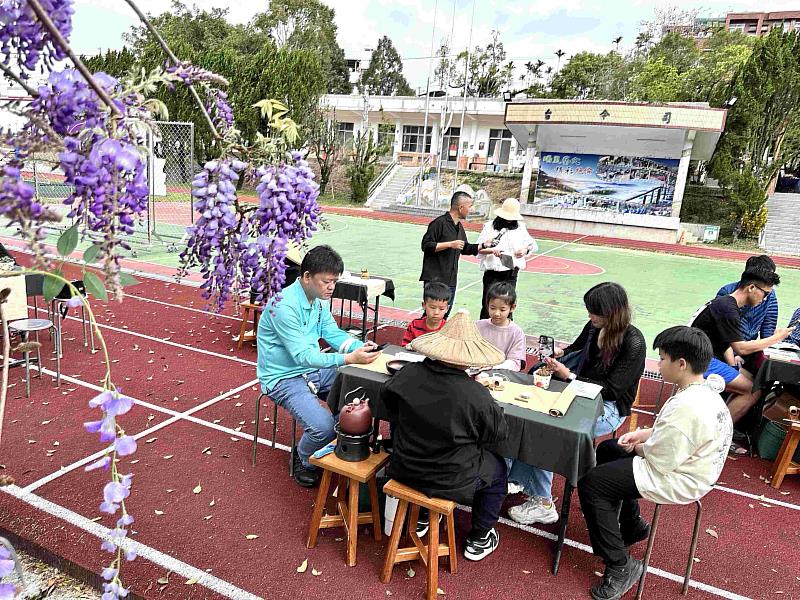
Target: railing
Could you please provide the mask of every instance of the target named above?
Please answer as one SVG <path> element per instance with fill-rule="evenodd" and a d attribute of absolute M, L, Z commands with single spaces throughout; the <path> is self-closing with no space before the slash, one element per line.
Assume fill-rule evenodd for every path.
<path fill-rule="evenodd" d="M 375 192 L 384 182 L 391 173 L 394 168 L 398 163 L 393 159 L 373 181 L 370 185 L 368 189 L 367 198 L 370 199 Z"/>

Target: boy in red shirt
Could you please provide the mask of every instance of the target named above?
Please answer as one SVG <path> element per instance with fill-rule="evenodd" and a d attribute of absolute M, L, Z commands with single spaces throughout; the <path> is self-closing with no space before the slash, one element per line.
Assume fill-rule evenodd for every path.
<path fill-rule="evenodd" d="M 450 290 L 448 286 L 441 282 L 432 281 L 425 284 L 424 288 L 422 306 L 425 316 L 421 317 L 410 322 L 401 343 L 404 348 L 416 338 L 422 335 L 439 330 L 446 323 L 445 314 L 447 313 L 450 296 Z"/>

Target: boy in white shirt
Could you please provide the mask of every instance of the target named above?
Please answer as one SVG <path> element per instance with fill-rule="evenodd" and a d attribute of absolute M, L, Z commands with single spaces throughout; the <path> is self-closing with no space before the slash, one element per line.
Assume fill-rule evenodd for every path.
<path fill-rule="evenodd" d="M 622 597 L 641 577 L 643 563 L 632 558 L 625 547 L 647 538 L 650 526 L 640 517 L 637 499 L 642 498 L 661 504 L 689 504 L 707 494 L 720 476 L 731 440 L 733 426 L 729 411 L 719 395 L 702 378 L 714 352 L 707 334 L 696 328 L 679 326 L 667 329 L 656 337 L 653 348 L 659 350 L 661 373 L 664 381 L 678 385 L 677 392 L 665 403 L 652 428 L 626 433 L 617 440 L 605 440 L 596 450 L 598 465 L 579 482 L 578 490 L 594 553 L 602 558 L 606 566 L 602 583 L 592 588 L 591 595 L 596 600 L 615 600 Z"/>

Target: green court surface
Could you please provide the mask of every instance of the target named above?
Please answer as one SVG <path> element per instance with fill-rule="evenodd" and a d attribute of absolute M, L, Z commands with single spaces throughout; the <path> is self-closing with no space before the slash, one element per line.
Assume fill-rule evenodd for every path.
<path fill-rule="evenodd" d="M 741 263 L 616 248 L 537 240 L 541 256 L 529 260 L 529 269 L 537 265 L 553 267 L 556 272 L 520 272 L 517 289 L 519 298 L 514 320 L 529 334 L 547 334 L 569 342 L 577 336 L 586 319 L 582 298 L 587 289 L 602 281 L 616 281 L 626 288 L 634 308 L 634 321 L 650 344 L 658 332 L 669 326 L 686 323 L 697 308 L 712 298 L 722 285 L 737 280 L 743 268 Z M 312 237 L 308 245 L 329 244 L 343 256 L 346 269 L 356 274 L 365 267 L 371 274 L 391 278 L 396 286 L 396 302 L 381 298 L 381 305 L 412 311 L 420 307 L 422 285 L 419 281 L 422 259 L 420 244 L 424 226 L 330 214 L 325 216 L 325 226 Z M 462 259 L 460 263 L 456 307 L 467 308 L 476 319 L 479 315 L 482 287 L 480 270 L 476 262 Z M 779 268 L 782 282 L 777 289 L 780 309 L 779 326 L 785 326 L 794 310 L 800 306 L 800 270 Z M 169 236 L 168 242 L 178 242 L 168 252 L 166 243 L 135 244 L 137 260 L 177 267 L 179 250 L 183 247 L 177 237 Z M 588 264 L 590 274 L 564 274 L 556 271 L 566 268 L 560 259 Z M 478 233 L 468 232 L 469 240 L 476 241 Z"/>

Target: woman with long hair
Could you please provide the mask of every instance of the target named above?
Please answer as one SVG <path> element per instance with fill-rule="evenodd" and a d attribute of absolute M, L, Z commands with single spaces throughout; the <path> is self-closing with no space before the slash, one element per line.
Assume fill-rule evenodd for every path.
<path fill-rule="evenodd" d="M 631 407 L 635 399 L 640 379 L 644 371 L 646 354 L 645 340 L 640 330 L 631 324 L 631 310 L 625 289 L 617 283 L 604 282 L 589 289 L 583 297 L 589 319 L 577 339 L 564 349 L 557 349 L 554 357 L 544 359 L 554 376 L 566 381 L 577 379 L 602 386 L 604 413 L 597 420 L 594 432 L 597 438 L 613 433 L 631 413 Z M 510 483 L 521 487 L 528 497 L 526 502 L 509 510 L 509 516 L 520 524 L 553 523 L 560 518 L 551 499 L 552 473 L 514 460 L 508 479 Z"/>
<path fill-rule="evenodd" d="M 499 282 L 508 282 L 515 286 L 520 269 L 525 269 L 527 255 L 537 250 L 537 243 L 529 234 L 524 224 L 524 219 L 521 215 L 519 201 L 514 198 L 507 198 L 496 212 L 493 220 L 486 223 L 478 239 L 478 244 L 483 243 L 495 252 L 482 253 L 480 268 L 483 274 L 483 289 L 480 319 L 489 318 L 487 299 L 487 294 L 492 285 Z"/>

